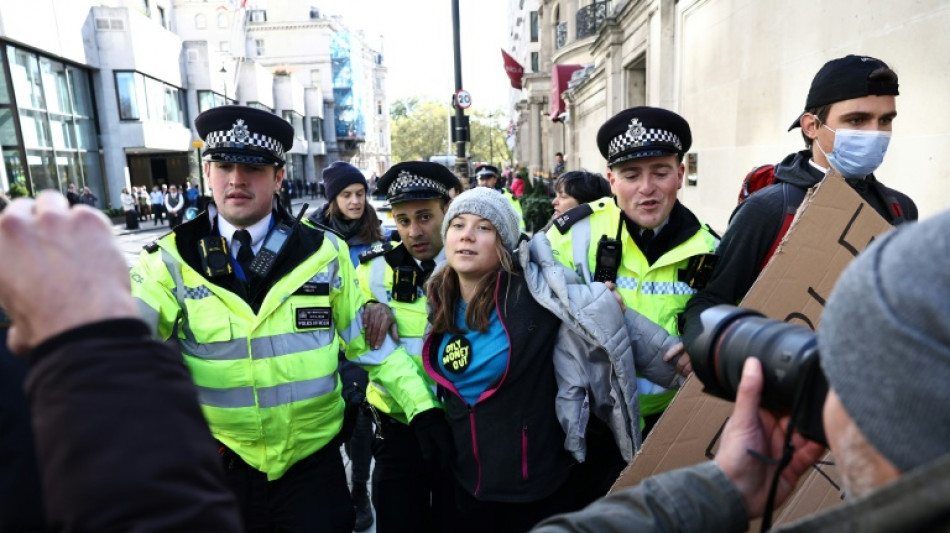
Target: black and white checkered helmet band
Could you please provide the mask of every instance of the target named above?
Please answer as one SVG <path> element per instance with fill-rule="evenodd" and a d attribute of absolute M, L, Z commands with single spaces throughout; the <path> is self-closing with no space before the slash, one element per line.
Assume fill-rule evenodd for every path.
<path fill-rule="evenodd" d="M 205 141 L 207 150 L 230 149 L 241 149 L 254 148 L 266 150 L 276 157 L 283 161 L 285 157 L 283 146 L 279 141 L 269 136 L 257 133 L 246 132 L 242 135 L 236 134 L 234 129 L 223 131 L 215 131 L 209 132 Z"/>
<path fill-rule="evenodd" d="M 647 147 L 652 147 L 674 149 L 679 152 L 682 152 L 682 144 L 678 136 L 670 131 L 652 128 L 644 128 L 631 128 L 636 131 L 629 130 L 613 138 L 608 145 L 608 159 L 612 161 L 616 157 L 632 149 Z"/>
<path fill-rule="evenodd" d="M 401 170 L 389 188 L 389 196 L 396 196 L 412 192 L 433 191 L 444 196 L 448 196 L 448 189 L 441 182 L 426 177 L 417 175 L 405 170 Z"/>

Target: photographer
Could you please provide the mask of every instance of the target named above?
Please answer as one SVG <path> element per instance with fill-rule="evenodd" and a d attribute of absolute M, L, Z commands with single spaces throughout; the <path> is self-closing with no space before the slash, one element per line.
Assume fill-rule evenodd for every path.
<path fill-rule="evenodd" d="M 942 262 L 950 251 L 950 211 L 920 224 L 901 228 L 877 240 L 846 269 L 830 298 L 818 332 L 820 364 L 829 386 L 822 414 L 824 432 L 843 480 L 847 503 L 776 531 L 945 531 L 950 524 L 950 507 L 945 496 L 950 486 L 950 389 L 946 385 L 950 376 L 950 272 Z M 758 408 L 763 392 L 763 364 L 749 356 L 743 367 L 735 409 L 723 432 L 720 449 L 713 461 L 654 476 L 634 487 L 607 497 L 579 512 L 555 517 L 541 524 L 535 531 L 746 531 L 749 519 L 762 515 L 776 465 L 763 457 L 778 458 L 784 444 L 787 419 Z M 782 471 L 774 504 L 778 507 L 821 454 L 822 447 L 795 434 L 791 440 L 794 450 L 789 465 Z"/>
<path fill-rule="evenodd" d="M 42 192 L 35 200 L 21 199 L 11 203 L 0 216 L 0 250 L 17 250 L 13 253 L 0 253 L 0 304 L 12 318 L 7 340 L 11 352 L 27 356 L 30 367 L 25 386 L 32 412 L 32 431 L 42 483 L 43 502 L 37 501 L 35 475 L 25 471 L 4 480 L 2 510 L 16 514 L 0 514 L 0 531 L 41 531 L 42 521 L 29 512 L 42 505 L 50 531 L 241 531 L 237 505 L 225 482 L 224 471 L 197 400 L 193 384 L 180 356 L 165 345 L 152 340 L 130 294 L 127 268 L 104 215 L 84 205 L 70 209 L 67 200 L 56 192 Z M 26 471 L 30 455 L 9 442 L 11 426 L 4 423 L 4 463 L 19 463 Z M 9 421 L 26 407 L 2 404 Z M 20 495 L 6 481 L 18 480 Z"/>

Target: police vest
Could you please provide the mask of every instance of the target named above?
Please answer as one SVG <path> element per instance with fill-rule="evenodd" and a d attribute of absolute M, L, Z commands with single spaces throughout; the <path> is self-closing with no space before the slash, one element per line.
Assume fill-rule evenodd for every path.
<path fill-rule="evenodd" d="M 401 344 L 410 356 L 428 385 L 435 392 L 435 382 L 426 374 L 421 358 L 424 335 L 427 323 L 427 299 L 420 283 L 416 288 L 416 297 L 414 302 L 399 301 L 393 297 L 394 270 L 386 258 L 397 252 L 402 243 L 393 243 L 387 247 L 381 246 L 371 249 L 360 256 L 360 264 L 357 270 L 357 280 L 366 300 L 374 300 L 389 306 L 394 315 Z M 371 381 L 367 388 L 366 396 L 369 403 L 389 416 L 404 423 L 409 423 L 403 410 L 383 385 L 377 381 Z M 437 265 L 444 263 L 445 259 L 443 249 L 435 259 Z"/>
<path fill-rule="evenodd" d="M 499 190 L 508 200 L 512 205 L 518 215 L 519 219 L 519 228 L 523 233 L 526 229 L 523 213 L 522 207 L 519 200 L 515 198 L 512 192 L 506 188 Z"/>
<path fill-rule="evenodd" d="M 389 357 L 395 345 L 391 341 L 380 350 L 369 352 L 363 334 L 361 311 L 363 299 L 355 284 L 355 273 L 347 257 L 346 245 L 328 231 L 319 249 L 270 287 L 257 314 L 240 296 L 209 281 L 180 258 L 173 233 L 157 241 L 158 253 L 143 252 L 138 265 L 132 271 L 132 295 L 139 299 L 143 319 L 157 325 L 159 335 L 166 340 L 177 327 L 180 350 L 195 382 L 201 406 L 213 436 L 272 481 L 281 477 L 292 465 L 321 449 L 337 435 L 342 425 L 344 405 L 337 368 L 341 340 L 346 346 L 346 357 L 367 366 L 371 376 L 388 383 L 402 383 L 397 395 L 404 405 L 414 406 L 411 415 L 438 405 L 401 349 L 397 357 Z"/>
<path fill-rule="evenodd" d="M 683 272 L 693 257 L 714 253 L 720 241 L 705 225 L 687 240 L 667 252 L 651 265 L 632 239 L 624 223 L 621 233 L 623 255 L 618 272 L 616 286 L 625 304 L 660 325 L 671 335 L 679 335 L 678 319 L 689 300 L 699 289 L 680 279 Z M 554 225 L 547 232 L 555 258 L 568 267 L 574 270 L 588 283 L 592 282 L 596 261 L 597 244 L 603 234 L 612 239 L 616 237 L 621 210 L 609 197 L 589 203 L 589 215 L 570 222 L 569 230 L 564 234 Z M 675 393 L 643 378 L 638 378 L 641 411 L 644 416 L 662 412 Z"/>

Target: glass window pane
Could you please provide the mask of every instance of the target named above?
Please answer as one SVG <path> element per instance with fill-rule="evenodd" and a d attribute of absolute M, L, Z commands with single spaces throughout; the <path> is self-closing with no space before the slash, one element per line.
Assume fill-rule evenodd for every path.
<path fill-rule="evenodd" d="M 84 182 L 84 186 L 89 187 L 92 191 L 99 199 L 99 207 L 107 207 L 105 204 L 105 189 L 100 157 L 97 152 L 86 152 L 81 154 L 81 160 Z"/>
<path fill-rule="evenodd" d="M 93 113 L 92 98 L 90 90 L 89 77 L 86 71 L 72 67 L 67 67 L 67 72 L 69 84 L 72 92 L 73 112 L 78 115 L 86 117 L 92 117 Z"/>
<path fill-rule="evenodd" d="M 161 82 L 152 78 L 142 77 L 139 79 L 144 79 L 149 105 L 149 119 L 155 121 L 160 121 L 165 120 L 165 113 L 164 109 L 165 103 L 164 84 Z"/>
<path fill-rule="evenodd" d="M 77 137 L 76 147 L 85 150 L 98 150 L 98 141 L 94 121 L 90 118 L 82 118 L 76 120 L 76 129 L 75 129 Z"/>
<path fill-rule="evenodd" d="M 12 51 L 12 60 L 10 65 L 14 88 L 18 103 L 20 107 L 45 108 L 41 87 L 38 62 L 36 56 L 12 47 L 8 47 L 8 52 Z"/>
<path fill-rule="evenodd" d="M 55 177 L 55 170 L 50 153 L 43 151 L 27 150 L 27 163 L 32 181 L 34 194 L 46 189 L 58 189 L 57 183 Z"/>
<path fill-rule="evenodd" d="M 0 71 L 0 104 L 7 104 L 11 103 L 10 94 L 6 78 L 2 71 Z M 6 61 L 1 47 L 0 49 L 0 65 L 4 64 Z"/>
<path fill-rule="evenodd" d="M 64 65 L 46 58 L 40 58 L 40 64 L 42 76 L 42 84 L 49 111 L 71 113 L 72 111 Z"/>
<path fill-rule="evenodd" d="M 46 127 L 45 113 L 31 110 L 21 110 L 20 117 L 21 129 L 23 137 L 23 142 L 26 147 L 49 147 L 50 145 Z"/>
<path fill-rule="evenodd" d="M 137 100 L 137 92 L 135 88 L 135 73 L 131 72 L 115 72 L 120 118 L 126 120 L 136 120 L 140 118 L 139 107 L 139 103 Z"/>
<path fill-rule="evenodd" d="M 26 175 L 21 156 L 20 151 L 16 149 L 4 149 L 2 154 L 6 176 L 8 181 L 7 188 L 8 190 L 10 185 L 17 184 L 26 186 Z"/>
<path fill-rule="evenodd" d="M 18 145 L 17 141 L 14 120 L 13 110 L 10 108 L 0 108 L 0 146 L 7 147 Z"/>

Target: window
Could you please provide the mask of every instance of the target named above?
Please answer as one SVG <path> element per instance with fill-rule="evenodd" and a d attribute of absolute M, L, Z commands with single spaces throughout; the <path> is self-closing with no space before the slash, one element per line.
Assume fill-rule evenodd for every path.
<path fill-rule="evenodd" d="M 168 29 L 168 25 L 167 20 L 165 8 L 161 6 L 157 6 L 157 10 L 159 18 L 160 23 L 164 28 Z"/>
<path fill-rule="evenodd" d="M 540 71 L 539 64 L 539 52 L 531 52 L 530 56 L 531 66 L 531 70 L 533 73 L 537 73 Z"/>
<path fill-rule="evenodd" d="M 144 120 L 163 121 L 185 125 L 183 97 L 180 89 L 154 78 L 149 77 L 137 72 L 125 71 L 116 71 L 115 80 L 120 120 Z"/>
<path fill-rule="evenodd" d="M 310 72 L 311 82 L 312 87 L 321 87 L 321 74 L 319 69 L 312 69 Z"/>
<path fill-rule="evenodd" d="M 272 109 L 266 105 L 260 102 L 254 101 L 246 103 L 248 107 L 250 107 L 266 111 L 273 113 Z"/>
<path fill-rule="evenodd" d="M 262 39 L 258 39 L 256 40 L 255 41 L 255 45 L 256 55 L 259 56 L 263 56 L 264 54 L 265 49 L 264 44 L 264 40 Z"/>
<path fill-rule="evenodd" d="M 219 52 L 226 53 L 230 51 L 229 41 L 220 41 L 219 44 L 218 48 Z"/>
<path fill-rule="evenodd" d="M 139 96 L 136 91 L 135 72 L 116 72 L 115 76 L 118 99 L 120 120 L 137 120 L 140 118 L 139 105 Z"/>
<path fill-rule="evenodd" d="M 217 19 L 217 24 L 218 28 L 228 28 L 229 26 L 228 14 L 224 12 L 218 14 Z"/>
<path fill-rule="evenodd" d="M 323 133 L 323 119 L 319 117 L 311 117 L 311 140 L 314 142 L 321 142 L 324 140 Z"/>
<path fill-rule="evenodd" d="M 539 17 L 537 11 L 530 11 L 530 42 L 538 42 L 539 36 Z"/>
<path fill-rule="evenodd" d="M 282 117 L 292 125 L 294 129 L 296 138 L 304 138 L 303 116 L 293 111 L 286 110 L 282 112 Z"/>
<path fill-rule="evenodd" d="M 250 14 L 250 18 L 251 22 L 267 22 L 266 11 L 258 9 L 256 10 L 251 10 Z"/>
<path fill-rule="evenodd" d="M 222 105 L 226 105 L 228 101 L 223 95 L 207 90 L 198 90 L 198 99 L 199 113 Z"/>
<path fill-rule="evenodd" d="M 380 101 L 377 101 L 377 114 L 379 115 L 383 115 L 383 105 L 382 100 L 378 100 Z"/>
<path fill-rule="evenodd" d="M 142 3 L 141 10 L 147 17 L 151 17 L 151 12 L 149 2 L 149 0 L 142 0 Z"/>
<path fill-rule="evenodd" d="M 195 28 L 200 30 L 207 28 L 207 22 L 206 18 L 204 14 L 200 13 L 196 15 L 194 20 L 195 24 Z"/>

